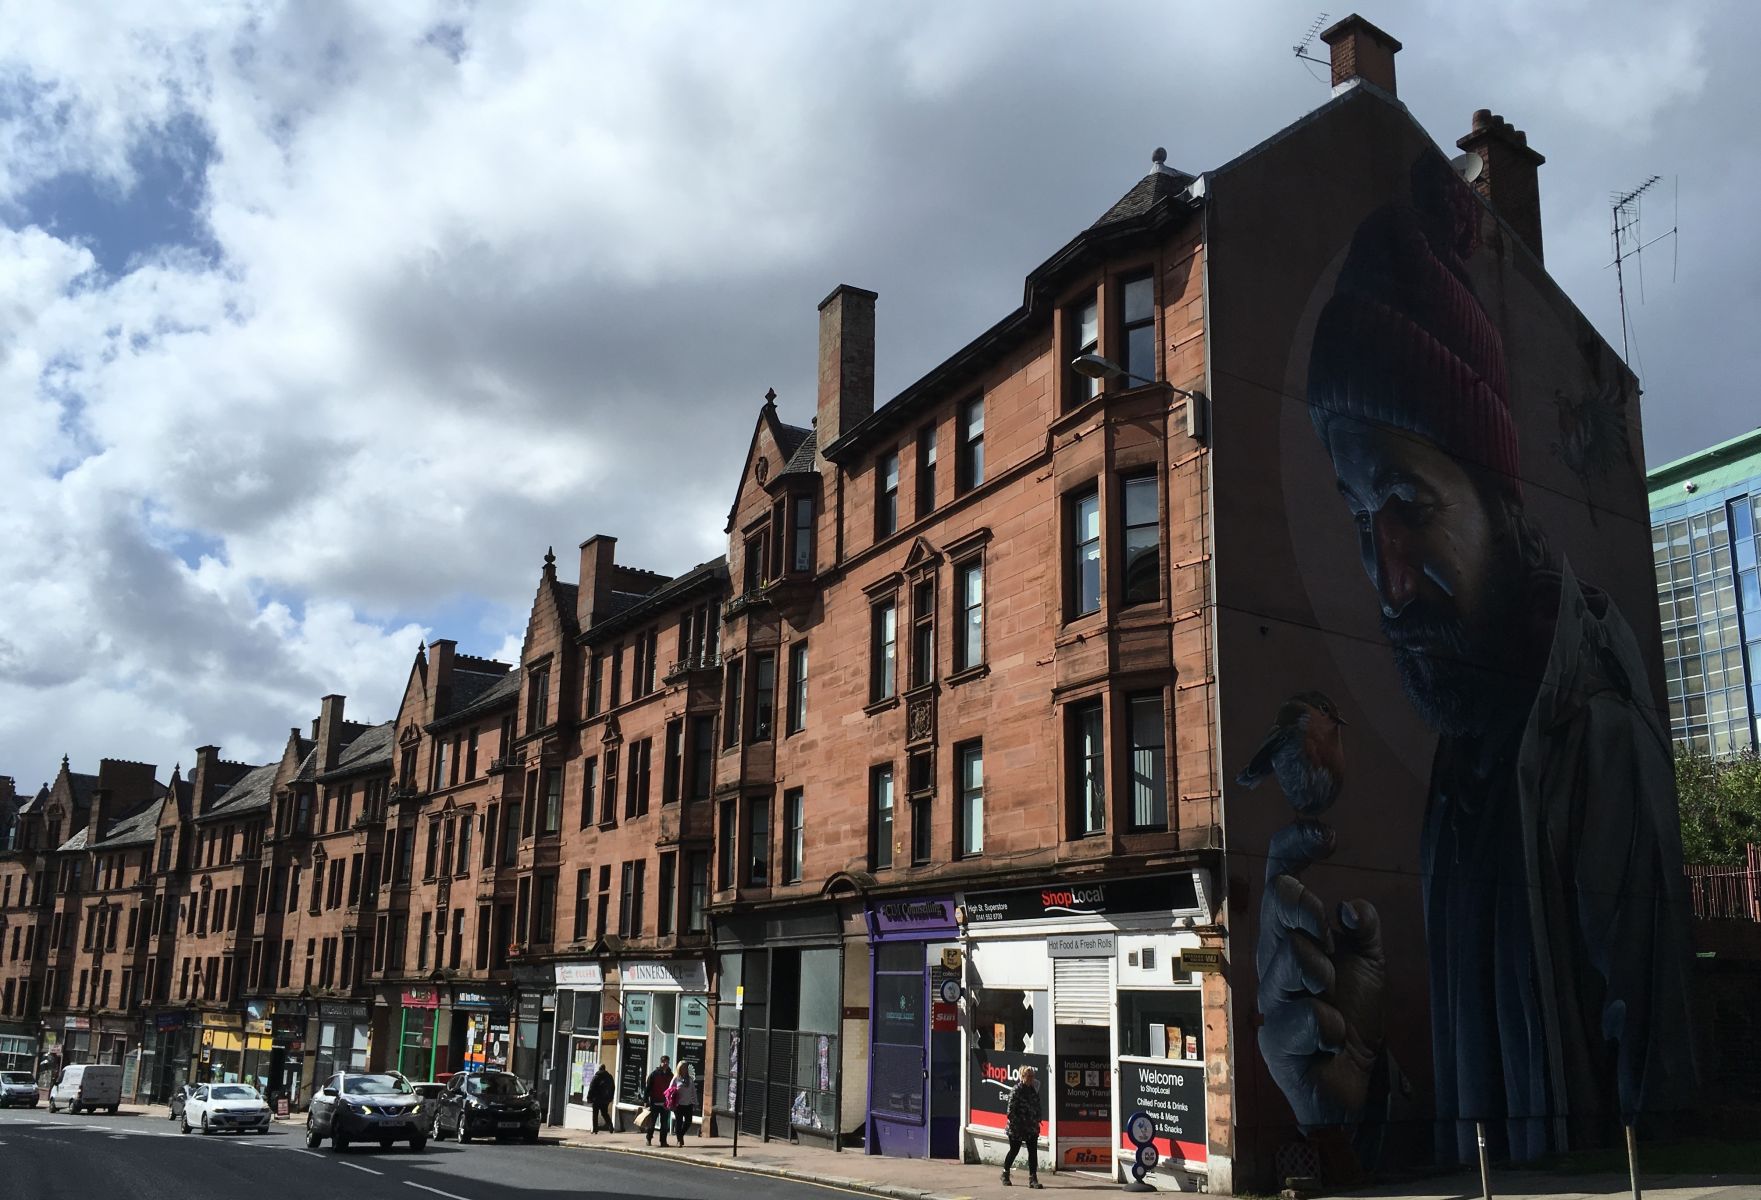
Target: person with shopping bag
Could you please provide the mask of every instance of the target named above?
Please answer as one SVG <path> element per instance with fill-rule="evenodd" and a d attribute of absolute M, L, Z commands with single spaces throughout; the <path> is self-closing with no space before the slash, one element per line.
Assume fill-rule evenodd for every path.
<path fill-rule="evenodd" d="M 646 1143 L 652 1145 L 655 1134 L 659 1133 L 661 1146 L 667 1145 L 665 1093 L 673 1078 L 669 1057 L 662 1055 L 657 1066 L 647 1078 L 644 1090 L 644 1096 L 647 1107 L 642 1124 Z"/>
<path fill-rule="evenodd" d="M 681 1062 L 677 1073 L 665 1092 L 665 1105 L 671 1115 L 674 1137 L 678 1146 L 682 1147 L 685 1134 L 689 1129 L 699 1103 L 699 1093 L 688 1062 Z M 663 1128 L 661 1145 L 666 1145 Z"/>

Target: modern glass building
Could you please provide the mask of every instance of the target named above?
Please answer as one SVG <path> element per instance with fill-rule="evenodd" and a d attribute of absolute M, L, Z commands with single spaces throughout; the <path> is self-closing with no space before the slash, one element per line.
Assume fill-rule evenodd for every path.
<path fill-rule="evenodd" d="M 1672 734 L 1675 743 L 1719 757 L 1757 746 L 1757 716 L 1761 708 L 1761 428 L 1648 472 L 1649 496 Z"/>

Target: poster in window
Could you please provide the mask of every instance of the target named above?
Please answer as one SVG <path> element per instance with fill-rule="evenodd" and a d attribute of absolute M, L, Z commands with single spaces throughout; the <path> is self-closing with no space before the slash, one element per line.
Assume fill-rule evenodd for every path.
<path fill-rule="evenodd" d="M 1127 1113 L 1143 1110 L 1155 1121 L 1154 1145 L 1165 1160 L 1200 1164 L 1207 1160 L 1205 1071 L 1202 1066 L 1177 1065 L 1164 1060 L 1122 1059 L 1120 1063 L 1121 1111 Z M 1135 1149 L 1121 1131 L 1118 1145 L 1127 1150 Z"/>
<path fill-rule="evenodd" d="M 1049 1082 L 1054 1094 L 1060 1137 L 1090 1137 L 1107 1138 L 1111 1132 L 1112 1063 L 1104 1057 L 1078 1054 L 1058 1056 L 1056 1072 Z"/>
<path fill-rule="evenodd" d="M 648 1039 L 647 1034 L 625 1033 L 620 1063 L 619 1099 L 625 1103 L 640 1104 L 645 1102 L 644 1087 L 647 1075 Z"/>
<path fill-rule="evenodd" d="M 1000 1131 L 1006 1129 L 1007 1103 L 1016 1085 L 1019 1069 L 1024 1066 L 1033 1067 L 1042 1087 L 1046 1080 L 1049 1061 L 1047 1055 L 987 1050 L 978 1050 L 974 1056 L 969 1119 L 971 1124 Z M 1040 1130 L 1042 1138 L 1049 1135 L 1049 1121 L 1042 1119 Z M 1049 1117 L 1049 1110 L 1042 1102 L 1042 1114 Z"/>
<path fill-rule="evenodd" d="M 701 1088 L 705 1070 L 706 1041 L 702 1038 L 680 1036 L 676 1040 L 676 1055 L 675 1070 L 689 1064 L 691 1077 Z"/>

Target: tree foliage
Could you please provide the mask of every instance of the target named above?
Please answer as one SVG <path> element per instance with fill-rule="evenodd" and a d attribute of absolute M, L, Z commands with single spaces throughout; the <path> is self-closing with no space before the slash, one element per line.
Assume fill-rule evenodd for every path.
<path fill-rule="evenodd" d="M 1715 759 L 1678 748 L 1675 762 L 1685 862 L 1692 864 L 1742 864 L 1746 858 L 1746 845 L 1761 841 L 1761 759 L 1752 748 L 1736 756 Z"/>

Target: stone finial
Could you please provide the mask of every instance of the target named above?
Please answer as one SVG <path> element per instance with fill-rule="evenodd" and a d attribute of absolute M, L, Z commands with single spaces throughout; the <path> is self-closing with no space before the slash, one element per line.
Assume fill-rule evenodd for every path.
<path fill-rule="evenodd" d="M 1152 154 L 1152 164 L 1158 167 L 1164 165 L 1167 159 L 1167 150 L 1163 147 L 1156 147 Z"/>

